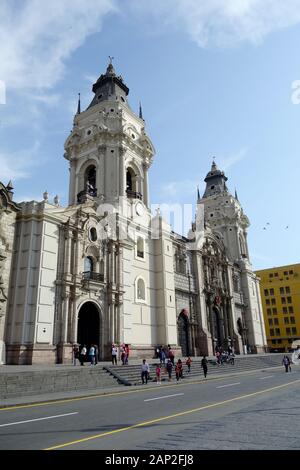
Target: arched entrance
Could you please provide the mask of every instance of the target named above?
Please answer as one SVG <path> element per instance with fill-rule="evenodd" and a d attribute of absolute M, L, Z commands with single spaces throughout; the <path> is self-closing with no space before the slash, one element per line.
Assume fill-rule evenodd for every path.
<path fill-rule="evenodd" d="M 97 307 L 94 303 L 90 302 L 85 302 L 79 310 L 78 319 L 77 340 L 78 344 L 82 345 L 86 345 L 87 349 L 93 344 L 98 346 L 99 353 L 100 351 L 100 315 L 99 311 Z"/>
<path fill-rule="evenodd" d="M 178 321 L 178 343 L 182 350 L 182 355 L 185 356 L 189 356 L 190 354 L 189 333 L 189 324 L 188 315 L 182 312 L 185 312 L 183 311 L 179 314 Z"/>

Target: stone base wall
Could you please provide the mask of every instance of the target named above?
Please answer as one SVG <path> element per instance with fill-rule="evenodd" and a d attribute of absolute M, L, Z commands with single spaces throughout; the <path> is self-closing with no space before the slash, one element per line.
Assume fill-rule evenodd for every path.
<path fill-rule="evenodd" d="M 12 345 L 6 344 L 6 364 L 17 365 L 45 364 L 57 364 L 57 355 L 56 346 L 48 345 L 39 345 L 37 344 L 25 346 L 23 345 Z"/>

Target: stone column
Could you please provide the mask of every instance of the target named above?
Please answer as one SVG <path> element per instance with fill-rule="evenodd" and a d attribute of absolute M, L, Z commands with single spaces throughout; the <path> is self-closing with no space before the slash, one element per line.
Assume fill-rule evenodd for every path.
<path fill-rule="evenodd" d="M 123 157 L 125 153 L 125 149 L 123 147 L 119 147 L 119 196 L 124 197 L 125 195 L 125 166 L 124 159 Z"/>
<path fill-rule="evenodd" d="M 149 164 L 145 163 L 144 164 L 143 166 L 144 170 L 143 189 L 143 200 L 146 207 L 149 207 L 149 191 L 148 178 L 148 174 Z"/>

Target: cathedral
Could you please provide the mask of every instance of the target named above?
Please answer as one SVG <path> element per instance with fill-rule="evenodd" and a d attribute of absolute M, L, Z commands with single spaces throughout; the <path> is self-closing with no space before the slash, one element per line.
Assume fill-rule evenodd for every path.
<path fill-rule="evenodd" d="M 61 207 L 57 196 L 52 202 L 45 191 L 42 201 L 14 203 L 12 183 L 0 184 L 0 364 L 71 363 L 73 344 L 98 345 L 100 361 L 111 358 L 111 344 L 129 344 L 132 358 L 153 357 L 157 346 L 170 344 L 178 356 L 213 355 L 218 347 L 233 347 L 236 354 L 265 352 L 266 341 L 258 278 L 252 270 L 247 243 L 248 218 L 244 213 L 236 193 L 232 196 L 226 185 L 227 178 L 214 161 L 205 179 L 206 187 L 202 198 L 198 190 L 197 213 L 187 237 L 175 233 L 159 209 L 153 215 L 150 204 L 148 175 L 155 153 L 154 147 L 146 131 L 141 109 L 135 115 L 128 102 L 129 89 L 111 63 L 93 86 L 94 98 L 86 110 L 81 110 L 80 99 L 72 130 L 65 143 L 65 157 L 69 166 L 69 199 L 67 207 Z"/>

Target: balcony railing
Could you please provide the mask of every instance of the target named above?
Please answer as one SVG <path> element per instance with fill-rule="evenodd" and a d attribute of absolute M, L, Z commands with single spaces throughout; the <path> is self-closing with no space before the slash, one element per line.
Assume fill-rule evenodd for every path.
<path fill-rule="evenodd" d="M 77 199 L 78 203 L 86 202 L 87 196 L 96 197 L 97 197 L 97 189 L 95 188 L 90 188 L 82 191 L 77 194 Z"/>
<path fill-rule="evenodd" d="M 126 192 L 128 198 L 138 199 L 142 200 L 142 194 L 138 192 L 137 192 L 127 189 Z"/>
<path fill-rule="evenodd" d="M 93 272 L 87 271 L 85 272 L 83 272 L 83 280 L 86 281 L 103 282 L 104 282 L 104 274 L 100 273 Z"/>

